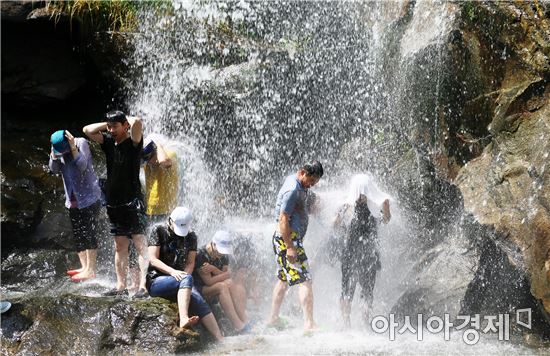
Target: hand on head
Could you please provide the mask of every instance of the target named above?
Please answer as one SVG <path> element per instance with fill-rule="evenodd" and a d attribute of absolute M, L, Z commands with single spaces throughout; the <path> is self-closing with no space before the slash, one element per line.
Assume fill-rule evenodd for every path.
<path fill-rule="evenodd" d="M 73 135 L 67 130 L 65 130 L 65 136 L 68 142 L 71 149 L 76 149 L 75 139 Z"/>

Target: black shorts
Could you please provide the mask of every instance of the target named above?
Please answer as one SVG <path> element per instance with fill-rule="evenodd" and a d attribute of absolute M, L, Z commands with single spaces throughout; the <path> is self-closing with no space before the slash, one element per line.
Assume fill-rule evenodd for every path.
<path fill-rule="evenodd" d="M 84 251 L 90 249 L 97 249 L 98 246 L 97 241 L 97 237 L 101 230 L 101 225 L 99 216 L 101 205 L 99 199 L 97 202 L 85 208 L 80 209 L 76 208 L 72 208 L 68 209 L 72 227 L 76 250 L 78 252 Z"/>
<path fill-rule="evenodd" d="M 109 217 L 111 225 L 110 231 L 112 236 L 126 236 L 130 238 L 132 235 L 145 234 L 147 222 L 146 216 L 144 210 L 144 205 L 141 199 L 135 198 L 133 201 L 127 204 L 112 206 L 107 205 L 107 213 Z"/>
<path fill-rule="evenodd" d="M 342 254 L 341 270 L 342 272 L 342 293 L 341 298 L 349 301 L 353 300 L 356 285 L 359 284 L 361 288 L 360 298 L 368 303 L 372 303 L 373 293 L 377 273 L 381 268 L 380 260 L 377 243 L 371 240 L 368 244 L 356 243 L 348 243 Z"/>

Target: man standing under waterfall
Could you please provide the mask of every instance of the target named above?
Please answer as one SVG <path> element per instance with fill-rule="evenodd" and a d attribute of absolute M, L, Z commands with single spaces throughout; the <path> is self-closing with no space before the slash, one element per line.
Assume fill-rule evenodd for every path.
<path fill-rule="evenodd" d="M 107 173 L 106 192 L 107 211 L 111 225 L 111 233 L 114 237 L 115 243 L 115 268 L 117 279 L 116 288 L 103 295 L 110 296 L 127 296 L 126 281 L 128 270 L 128 253 L 129 239 L 132 239 L 139 255 L 139 263 L 141 274 L 140 285 L 137 294 L 146 294 L 145 279 L 148 265 L 147 250 L 147 241 L 145 237 L 146 220 L 144 212 L 143 196 L 139 176 L 143 144 L 142 125 L 140 118 L 127 116 L 121 111 L 111 111 L 106 114 L 104 122 L 87 125 L 83 128 L 83 132 L 92 140 L 99 143 L 106 156 Z"/>
<path fill-rule="evenodd" d="M 61 173 L 65 191 L 65 205 L 68 210 L 74 237 L 76 249 L 82 268 L 69 270 L 66 273 L 71 276 L 71 280 L 77 282 L 95 278 L 96 272 L 97 246 L 97 238 L 100 232 L 101 192 L 98 183 L 98 179 L 94 170 L 91 152 L 87 140 L 83 138 L 75 138 L 68 130 L 58 130 L 52 134 L 51 139 L 52 144 L 49 162 L 49 168 L 54 173 Z"/>
<path fill-rule="evenodd" d="M 320 162 L 316 161 L 310 164 L 305 164 L 298 172 L 287 177 L 278 193 L 275 210 L 275 217 L 277 221 L 277 227 L 272 240 L 273 248 L 277 258 L 278 268 L 277 274 L 278 280 L 273 291 L 271 313 L 267 325 L 277 328 L 281 326 L 282 321 L 279 316 L 280 308 L 288 286 L 299 285 L 299 297 L 304 317 L 304 328 L 307 333 L 317 328 L 313 318 L 313 293 L 308 261 L 303 245 L 303 239 L 307 231 L 310 207 L 314 204 L 310 201 L 315 199 L 315 195 L 307 190 L 317 184 L 323 174 L 323 168 Z"/>

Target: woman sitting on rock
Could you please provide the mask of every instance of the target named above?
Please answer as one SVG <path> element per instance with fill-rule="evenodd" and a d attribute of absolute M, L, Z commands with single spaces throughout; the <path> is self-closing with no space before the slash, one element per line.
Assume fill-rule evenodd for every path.
<path fill-rule="evenodd" d="M 150 297 L 163 297 L 171 300 L 176 299 L 178 304 L 179 318 L 179 332 L 186 333 L 188 328 L 200 321 L 211 334 L 219 341 L 223 339 L 218 325 L 210 308 L 202 296 L 193 285 L 193 279 L 192 274 L 195 263 L 195 259 L 197 252 L 197 235 L 188 229 L 193 215 L 189 209 L 182 207 L 176 207 L 168 219 L 167 225 L 158 225 L 152 232 L 149 249 L 150 264 L 146 284 Z"/>
<path fill-rule="evenodd" d="M 229 268 L 229 261 L 228 256 L 233 252 L 231 235 L 225 231 L 217 231 L 210 243 L 204 246 L 199 250 L 195 264 L 195 285 L 201 293 L 207 300 L 211 301 L 215 298 L 218 298 L 222 309 L 231 322 L 236 331 L 240 333 L 246 333 L 251 331 L 251 326 L 246 311 L 246 301 L 247 297 L 244 285 L 237 283 L 231 279 L 231 272 Z"/>

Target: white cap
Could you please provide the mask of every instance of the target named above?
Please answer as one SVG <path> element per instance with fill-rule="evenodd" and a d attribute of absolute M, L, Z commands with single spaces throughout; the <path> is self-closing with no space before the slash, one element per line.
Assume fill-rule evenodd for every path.
<path fill-rule="evenodd" d="M 187 235 L 189 231 L 190 227 L 190 223 L 193 217 L 191 212 L 188 208 L 184 207 L 176 207 L 171 213 L 170 217 L 174 224 L 173 226 L 175 234 L 182 237 Z"/>
<path fill-rule="evenodd" d="M 219 253 L 227 255 L 227 254 L 231 254 L 233 253 L 232 242 L 232 238 L 230 234 L 226 231 L 219 230 L 215 234 L 212 239 L 212 242 L 216 245 L 216 249 Z"/>

